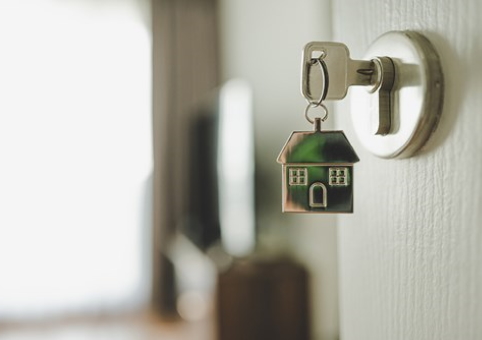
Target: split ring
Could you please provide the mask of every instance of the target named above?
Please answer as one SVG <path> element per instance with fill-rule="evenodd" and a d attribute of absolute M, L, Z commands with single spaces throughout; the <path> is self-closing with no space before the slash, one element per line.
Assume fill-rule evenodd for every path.
<path fill-rule="evenodd" d="M 308 62 L 304 66 L 302 78 L 302 93 L 304 97 L 305 97 L 309 104 L 316 105 L 320 105 L 326 98 L 329 86 L 329 79 L 328 70 L 326 64 L 323 59 L 326 56 L 323 54 L 318 58 L 313 58 Z M 318 100 L 313 100 L 311 96 L 310 81 L 310 68 L 315 65 L 319 65 L 321 73 L 322 80 L 322 84 L 320 96 Z"/>
<path fill-rule="evenodd" d="M 311 108 L 321 107 L 322 108 L 324 112 L 324 116 L 321 119 L 322 123 L 323 122 L 328 118 L 328 110 L 324 104 L 320 103 L 309 103 L 305 109 L 305 117 L 309 122 L 313 124 L 315 121 L 311 118 L 310 118 L 308 113 Z"/>

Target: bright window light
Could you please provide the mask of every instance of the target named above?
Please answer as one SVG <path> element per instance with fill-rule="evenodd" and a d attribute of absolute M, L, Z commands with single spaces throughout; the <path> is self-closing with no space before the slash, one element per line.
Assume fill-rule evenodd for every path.
<path fill-rule="evenodd" d="M 148 290 L 146 232 L 149 219 L 147 208 L 150 204 L 150 178 L 152 167 L 151 132 L 151 54 L 150 31 L 142 13 L 148 2 L 135 0 L 107 1 L 4 0 L 0 4 L 0 311 L 0 320 L 58 315 L 63 313 L 96 312 L 135 307 L 145 302 Z"/>
<path fill-rule="evenodd" d="M 228 82 L 222 87 L 220 95 L 219 141 L 218 146 L 219 157 L 218 162 L 220 218 L 221 225 L 222 241 L 225 248 L 231 255 L 240 256 L 247 256 L 254 250 L 255 242 L 254 182 L 254 152 L 252 112 L 252 91 L 248 83 L 239 79 L 235 79 Z"/>

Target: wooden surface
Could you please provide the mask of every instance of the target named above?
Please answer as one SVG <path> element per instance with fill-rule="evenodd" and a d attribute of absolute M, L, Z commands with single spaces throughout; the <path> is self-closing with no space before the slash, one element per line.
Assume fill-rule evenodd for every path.
<path fill-rule="evenodd" d="M 443 116 L 435 136 L 421 155 L 407 160 L 380 160 L 370 155 L 360 145 L 351 127 L 349 99 L 337 105 L 338 128 L 344 128 L 362 160 L 356 166 L 355 215 L 340 217 L 339 242 L 341 313 L 342 340 L 379 340 L 482 339 L 482 180 L 482 114 L 482 70 L 479 65 L 482 58 L 482 27 L 481 23 L 482 3 L 477 0 L 455 1 L 399 1 L 395 0 L 373 1 L 343 0 L 334 2 L 335 40 L 349 45 L 353 59 L 362 58 L 365 50 L 375 38 L 387 31 L 408 29 L 421 31 L 432 41 L 441 55 L 445 76 L 446 90 Z"/>
<path fill-rule="evenodd" d="M 227 271 L 219 275 L 217 291 L 217 315 L 219 340 L 264 340 L 268 339 L 279 340 L 310 340 L 310 315 L 309 311 L 310 297 L 308 290 L 309 286 L 309 275 L 304 267 L 285 259 L 272 260 L 238 261 Z"/>
<path fill-rule="evenodd" d="M 113 318 L 99 318 L 68 320 L 56 322 L 32 323 L 13 325 L 0 325 L 0 340 L 111 340 L 152 340 L 156 339 L 169 340 L 211 340 L 215 339 L 214 330 L 212 319 L 201 320 L 194 322 L 170 321 L 163 320 L 154 315 L 148 314 L 130 316 L 128 317 L 124 316 Z"/>

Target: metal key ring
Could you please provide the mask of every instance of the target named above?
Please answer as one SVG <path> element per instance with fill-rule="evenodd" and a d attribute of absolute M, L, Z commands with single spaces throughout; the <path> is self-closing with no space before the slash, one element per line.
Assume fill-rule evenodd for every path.
<path fill-rule="evenodd" d="M 306 62 L 303 72 L 302 79 L 302 93 L 310 105 L 311 104 L 316 105 L 320 105 L 326 98 L 329 86 L 329 79 L 328 70 L 326 64 L 323 59 L 326 54 L 322 54 L 319 58 L 314 58 L 310 59 L 310 62 Z M 312 100 L 310 96 L 311 92 L 309 89 L 309 70 L 311 66 L 316 65 L 314 64 L 319 64 L 323 80 L 322 90 L 320 96 L 320 98 L 316 101 Z"/>
<path fill-rule="evenodd" d="M 321 107 L 324 111 L 325 114 L 324 115 L 320 120 L 324 122 L 328 117 L 328 110 L 324 104 L 320 103 L 309 103 L 305 109 L 305 117 L 309 122 L 313 124 L 314 122 L 314 120 L 310 118 L 308 114 L 310 109 L 312 108 Z"/>

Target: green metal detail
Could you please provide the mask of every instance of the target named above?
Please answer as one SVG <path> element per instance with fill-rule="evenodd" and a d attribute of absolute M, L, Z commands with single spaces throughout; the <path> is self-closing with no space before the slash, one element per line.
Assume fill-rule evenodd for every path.
<path fill-rule="evenodd" d="M 351 145 L 342 131 L 304 131 L 300 132 L 293 132 L 286 143 L 277 160 L 281 164 L 303 163 L 319 163 L 330 164 L 337 163 L 357 163 L 359 159 Z"/>

